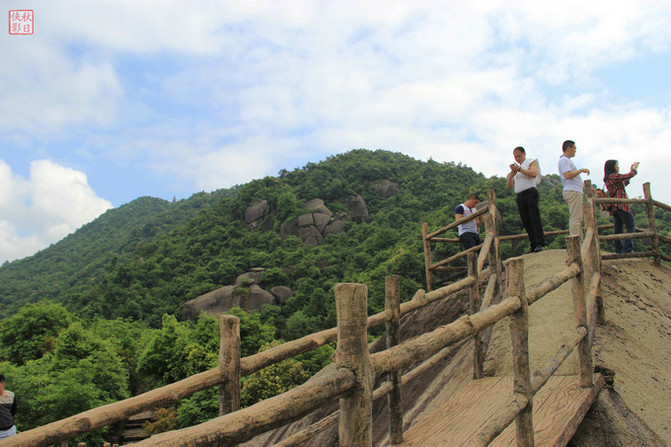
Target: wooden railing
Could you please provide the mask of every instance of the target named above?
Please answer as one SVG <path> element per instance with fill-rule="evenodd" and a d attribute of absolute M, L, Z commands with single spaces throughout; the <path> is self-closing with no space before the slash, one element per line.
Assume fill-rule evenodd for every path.
<path fill-rule="evenodd" d="M 373 317 L 366 318 L 367 287 L 359 284 L 339 284 L 335 290 L 338 313 L 338 347 L 335 364 L 321 377 L 285 393 L 242 410 L 236 411 L 198 426 L 154 436 L 137 445 L 233 445 L 245 441 L 258 434 L 297 419 L 338 397 L 350 396 L 342 399 L 340 417 L 334 415 L 309 430 L 283 442 L 278 445 L 295 445 L 340 419 L 339 433 L 341 445 L 371 445 L 370 407 L 372 400 L 395 390 L 437 362 L 430 358 L 447 347 L 474 336 L 508 315 L 512 315 L 515 364 L 527 366 L 515 370 L 517 383 L 524 383 L 524 388 L 516 389 L 515 400 L 485 428 L 480 438 L 483 446 L 515 419 L 533 434 L 528 416 L 534 394 L 547 380 L 576 345 L 585 341 L 586 324 L 579 325 L 575 337 L 565 344 L 548 366 L 534 375 L 534 382 L 528 369 L 527 329 L 528 306 L 569 279 L 580 277 L 580 261 L 573 262 L 562 272 L 533 287 L 525 295 L 522 279 L 523 260 L 513 259 L 507 262 L 507 297 L 501 303 L 486 307 L 476 313 L 407 342 L 399 344 L 379 353 L 368 355 L 366 329 L 374 321 L 395 313 L 399 316 L 440 299 L 455 296 L 454 292 L 469 288 L 473 303 L 479 302 L 475 274 L 453 285 L 425 294 L 418 292 L 412 300 L 397 306 L 397 313 L 390 309 Z M 35 435 L 44 434 L 46 426 L 8 438 L 8 445 L 48 445 L 50 441 Z M 391 380 L 372 393 L 372 381 L 382 375 L 393 374 L 425 359 L 431 360 L 397 381 Z M 392 420 L 390 438 L 397 443 L 402 441 L 400 404 L 397 411 L 390 411 Z M 398 303 L 398 278 L 389 277 L 388 282 L 388 304 Z M 491 301 L 492 278 L 491 274 L 483 302 Z M 222 332 L 235 331 L 235 324 L 222 324 Z M 588 372 L 583 381 L 591 383 L 591 366 L 580 369 Z M 475 360 L 475 376 L 481 374 L 482 362 Z M 474 267 L 476 258 L 472 253 L 468 262 Z M 109 405 L 89 412 L 108 410 L 113 410 Z M 235 322 L 235 317 L 224 317 L 222 321 Z M 388 323 L 393 324 L 399 318 L 389 318 Z M 60 420 L 63 430 L 69 425 Z M 476 348 L 476 358 L 483 358 Z M 78 420 L 85 420 L 85 415 L 78 415 Z M 577 245 L 576 237 L 571 246 Z"/>
<path fill-rule="evenodd" d="M 339 397 L 341 403 L 339 412 L 279 443 L 284 446 L 297 445 L 338 422 L 340 445 L 372 445 L 372 401 L 387 394 L 390 410 L 389 437 L 392 443 L 402 442 L 401 387 L 437 363 L 450 348 L 468 339 L 474 339 L 473 377 L 481 378 L 484 358 L 482 335 L 486 329 L 507 316 L 511 317 L 515 387 L 513 400 L 498 414 L 494 415 L 475 441 L 477 445 L 486 445 L 515 420 L 520 434 L 517 445 L 533 445 L 532 398 L 574 349 L 578 348 L 581 384 L 588 387 L 593 383 L 591 349 L 598 314 L 598 294 L 601 276 L 598 236 L 593 199 L 586 213 L 587 230 L 581 246 L 578 237 L 567 237 L 568 260 L 566 269 L 526 289 L 523 280 L 523 258 L 506 260 L 504 282 L 493 192 L 489 192 L 490 203 L 483 213 L 488 232 L 479 254 L 472 250 L 467 253 L 468 276 L 458 281 L 432 291 L 418 290 L 409 301 L 401 303 L 399 280 L 395 276 L 386 278 L 385 311 L 367 318 L 367 287 L 361 284 L 338 284 L 335 289 L 338 327 L 309 335 L 245 358 L 240 357 L 239 321 L 235 317 L 223 316 L 221 320 L 221 346 L 218 367 L 175 383 L 126 400 L 107 405 L 21 433 L 3 441 L 2 446 L 49 446 L 119 421 L 148 409 L 171 405 L 196 392 L 215 386 L 221 386 L 220 417 L 196 426 L 156 435 L 136 444 L 140 446 L 203 445 L 234 445 L 248 440 L 259 434 L 299 419 Z M 575 333 L 566 341 L 547 365 L 531 375 L 528 358 L 528 307 L 567 281 L 571 281 L 576 325 Z M 309 381 L 287 392 L 239 410 L 240 378 L 287 358 L 315 349 L 337 339 L 335 362 Z M 399 321 L 402 316 L 441 299 L 455 299 L 461 290 L 469 291 L 472 312 L 449 324 L 402 343 L 398 340 Z M 388 349 L 369 355 L 366 329 L 386 324 Z M 387 381 L 374 391 L 375 380 L 387 376 Z M 424 362 L 401 377 L 400 371 Z M 429 233 L 424 226 L 423 235 L 435 237 L 440 233 Z M 488 258 L 490 267 L 483 268 Z"/>
<path fill-rule="evenodd" d="M 340 397 L 339 432 L 340 445 L 372 445 L 372 400 L 403 385 L 403 380 L 391 380 L 376 392 L 372 388 L 376 379 L 399 371 L 431 357 L 448 347 L 475 336 L 505 317 L 510 315 L 515 383 L 514 397 L 499 414 L 494 415 L 474 442 L 478 445 L 486 445 L 515 420 L 518 427 L 518 445 L 533 445 L 533 421 L 531 415 L 534 394 L 545 384 L 571 352 L 577 347 L 580 366 L 580 382 L 583 387 L 593 386 L 592 361 L 583 280 L 584 266 L 580 251 L 586 251 L 588 261 L 596 259 L 592 254 L 596 241 L 592 233 L 586 236 L 581 250 L 577 236 L 568 238 L 569 265 L 566 269 L 524 292 L 523 259 L 514 257 L 506 262 L 506 287 L 504 299 L 473 314 L 464 316 L 449 324 L 397 345 L 390 344 L 385 351 L 369 354 L 367 342 L 367 288 L 361 284 L 338 284 L 335 289 L 338 318 L 338 345 L 334 363 L 318 377 L 288 392 L 197 426 L 156 435 L 136 444 L 140 446 L 231 445 L 246 441 L 261 433 L 298 419 Z M 576 324 L 575 333 L 565 342 L 546 366 L 532 375 L 529 367 L 528 336 L 528 307 L 565 282 L 571 280 Z M 390 417 L 397 423 L 390 423 L 390 438 L 394 444 L 402 441 L 400 405 L 390 405 Z M 294 445 L 305 440 L 325 425 L 325 420 L 279 445 Z M 475 289 L 477 271 L 464 279 L 453 290 L 470 289 L 473 302 L 479 301 Z M 416 308 L 435 298 L 428 293 L 415 296 L 404 308 Z M 394 286 L 387 294 L 392 304 L 398 295 Z M 599 273 L 595 273 L 589 284 L 598 286 Z M 476 257 L 471 253 L 469 265 L 475 266 Z M 403 313 L 403 305 L 398 305 L 398 316 Z M 477 369 L 482 363 L 474 360 Z M 383 314 L 394 313 L 388 308 Z M 328 420 L 335 423 L 335 415 Z M 444 288 L 436 291 L 444 294 Z"/>
<path fill-rule="evenodd" d="M 671 244 L 671 237 L 661 234 L 657 230 L 656 220 L 654 212 L 655 206 L 666 211 L 671 211 L 671 206 L 659 201 L 653 199 L 651 193 L 649 182 L 643 184 L 644 199 L 599 198 L 592 195 L 588 200 L 593 201 L 594 205 L 623 203 L 632 204 L 645 204 L 649 227 L 648 231 L 643 231 L 639 229 L 634 233 L 624 233 L 598 236 L 601 241 L 608 241 L 649 238 L 651 241 L 651 249 L 647 251 L 622 254 L 614 254 L 604 255 L 602 259 L 615 259 L 641 257 L 652 257 L 655 264 L 659 265 L 661 260 L 671 262 L 671 258 L 660 251 L 660 242 L 668 244 Z M 586 190 L 591 191 L 591 185 L 586 182 Z M 601 228 L 612 228 L 611 225 L 599 227 Z"/>
<path fill-rule="evenodd" d="M 496 208 L 496 197 L 494 191 L 490 190 L 488 194 L 487 206 L 470 215 L 455 221 L 430 233 L 427 222 L 423 224 L 422 235 L 425 260 L 425 274 L 427 291 L 433 289 L 435 276 L 434 272 L 441 271 L 464 271 L 465 267 L 451 265 L 465 257 L 471 252 L 480 253 L 478 267 L 483 267 L 486 256 L 493 247 L 499 249 L 498 245 L 503 242 L 509 242 L 528 238 L 528 234 L 499 235 Z M 612 229 L 613 225 L 593 225 L 599 241 L 607 241 L 648 238 L 652 241 L 650 250 L 625 254 L 604 254 L 600 259 L 613 259 L 647 257 L 652 257 L 655 264 L 659 265 L 660 259 L 671 262 L 671 258 L 660 251 L 660 242 L 671 244 L 671 237 L 661 234 L 657 230 L 654 212 L 655 207 L 671 212 L 671 206 L 653 199 L 650 190 L 650 183 L 645 183 L 643 187 L 644 199 L 596 198 L 590 179 L 584 182 L 585 198 L 584 205 L 585 223 L 584 232 L 593 227 L 587 221 L 592 216 L 596 216 L 596 212 L 601 204 L 627 203 L 645 205 L 650 229 L 646 231 L 637 228 L 636 233 L 629 233 L 601 235 L 604 230 Z M 457 253 L 444 259 L 433 261 L 432 243 L 445 243 L 460 244 L 459 238 L 440 237 L 445 233 L 464 223 L 475 219 L 484 215 L 485 225 L 485 239 L 482 244 Z M 568 235 L 569 230 L 544 231 L 544 237 Z"/>
<path fill-rule="evenodd" d="M 219 367 L 189 377 L 180 381 L 125 400 L 106 405 L 20 433 L 3 441 L 2 447 L 9 446 L 50 446 L 111 424 L 122 421 L 133 415 L 149 409 L 169 406 L 195 393 L 215 386 L 222 385 L 225 397 L 220 406 L 225 411 L 239 409 L 240 377 L 246 376 L 285 359 L 313 350 L 336 340 L 338 333 L 338 327 L 311 334 L 244 358 L 239 357 L 239 323 L 237 317 L 221 316 L 221 343 Z M 399 304 L 397 311 L 395 305 L 388 303 L 384 312 L 367 317 L 367 328 L 373 328 L 393 321 L 397 312 L 399 317 L 454 294 L 462 289 L 472 287 L 477 281 L 475 277 L 470 276 L 462 280 L 437 290 L 429 292 L 418 290 L 410 301 Z M 394 299 L 398 292 L 388 291 L 387 301 Z M 485 280 L 489 274 L 488 270 L 479 275 L 478 280 Z M 282 411 L 285 415 L 291 412 Z"/>

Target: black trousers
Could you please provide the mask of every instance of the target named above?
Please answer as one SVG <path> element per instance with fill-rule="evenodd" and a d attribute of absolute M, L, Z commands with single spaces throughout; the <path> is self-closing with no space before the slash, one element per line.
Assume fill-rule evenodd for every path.
<path fill-rule="evenodd" d="M 460 241 L 462 246 L 464 250 L 471 248 L 482 243 L 479 234 L 471 232 L 467 232 L 459 236 Z"/>
<path fill-rule="evenodd" d="M 539 194 L 537 188 L 531 188 L 517 194 L 517 203 L 518 209 L 522 223 L 529 237 L 530 245 L 532 250 L 537 247 L 544 247 L 545 245 L 543 230 L 540 214 L 539 205 Z"/>

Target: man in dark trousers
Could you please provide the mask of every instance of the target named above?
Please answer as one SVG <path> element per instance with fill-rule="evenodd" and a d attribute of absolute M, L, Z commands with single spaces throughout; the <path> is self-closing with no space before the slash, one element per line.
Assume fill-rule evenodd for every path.
<path fill-rule="evenodd" d="M 464 250 L 478 245 L 482 242 L 479 233 L 479 226 L 481 222 L 481 216 L 475 219 L 460 225 L 458 225 L 458 232 L 460 241 Z M 459 220 L 476 212 L 475 206 L 481 201 L 477 193 L 472 193 L 465 202 L 457 206 L 455 210 L 455 220 Z"/>
<path fill-rule="evenodd" d="M 17 411 L 17 400 L 14 393 L 5 389 L 6 380 L 4 375 L 0 374 L 0 440 L 15 435 L 17 431 L 14 422 L 14 416 Z"/>
<path fill-rule="evenodd" d="M 513 151 L 513 155 L 516 163 L 510 164 L 510 171 L 507 176 L 507 189 L 514 189 L 519 213 L 524 227 L 528 235 L 530 243 L 530 253 L 543 251 L 545 247 L 544 235 L 539 206 L 539 194 L 536 187 L 540 181 L 541 177 L 539 164 L 537 159 L 527 158 L 524 147 L 518 146 Z"/>

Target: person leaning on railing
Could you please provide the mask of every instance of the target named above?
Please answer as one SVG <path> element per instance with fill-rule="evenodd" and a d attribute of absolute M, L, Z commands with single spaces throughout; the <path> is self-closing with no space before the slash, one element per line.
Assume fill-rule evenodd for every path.
<path fill-rule="evenodd" d="M 479 226 L 481 222 L 481 216 L 478 217 L 465 223 L 458 225 L 458 229 L 459 239 L 464 250 L 481 244 L 481 239 L 479 233 Z M 476 205 L 480 202 L 480 198 L 477 193 L 472 193 L 464 203 L 458 205 L 455 210 L 455 220 L 459 220 L 476 212 Z"/>
<path fill-rule="evenodd" d="M 636 175 L 639 162 L 636 162 L 631 165 L 630 172 L 626 174 L 619 174 L 619 162 L 616 160 L 606 160 L 604 167 L 604 178 L 605 186 L 608 191 L 608 195 L 613 198 L 628 198 L 625 188 L 629 183 L 630 179 Z M 629 203 L 616 203 L 609 206 L 609 211 L 614 220 L 614 234 L 621 234 L 626 226 L 626 233 L 635 233 L 635 223 L 633 214 Z M 627 240 L 614 240 L 614 246 L 617 254 L 624 254 L 633 252 L 633 240 L 629 239 Z"/>

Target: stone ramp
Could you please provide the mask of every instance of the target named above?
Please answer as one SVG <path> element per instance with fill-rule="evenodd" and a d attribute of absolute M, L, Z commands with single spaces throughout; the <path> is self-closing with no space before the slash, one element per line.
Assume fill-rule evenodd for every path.
<path fill-rule="evenodd" d="M 513 377 L 488 377 L 474 381 L 466 386 L 439 408 L 410 427 L 404 434 L 404 447 L 420 447 L 471 446 L 475 438 L 482 430 L 489 418 L 512 399 Z M 594 386 L 590 388 L 579 388 L 579 376 L 552 376 L 548 382 L 534 397 L 533 417 L 536 446 L 566 446 L 603 386 L 604 379 L 597 373 Z M 516 447 L 515 434 L 514 422 L 489 445 L 500 447 Z"/>

